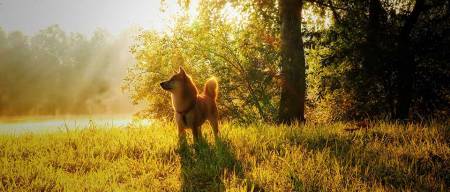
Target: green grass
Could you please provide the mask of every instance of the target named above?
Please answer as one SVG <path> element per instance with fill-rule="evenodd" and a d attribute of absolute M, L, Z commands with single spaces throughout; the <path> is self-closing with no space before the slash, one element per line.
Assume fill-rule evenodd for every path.
<path fill-rule="evenodd" d="M 255 191 L 388 191 L 400 189 L 410 191 L 448 191 L 450 186 L 450 129 L 448 123 L 439 123 L 403 125 L 383 123 L 374 123 L 372 129 L 347 132 L 343 130 L 347 125 L 342 123 L 320 125 L 292 126 L 256 125 L 240 126 L 227 123 L 221 126 L 221 139 L 215 141 L 209 126 L 204 127 L 206 141 L 195 145 L 189 136 L 187 143 L 178 139 L 175 126 L 171 123 L 156 123 L 148 127 L 110 128 L 98 128 L 92 127 L 81 130 L 72 130 L 41 134 L 28 134 L 17 136 L 0 135 L 0 191 L 47 191 L 52 190 L 87 191 Z"/>

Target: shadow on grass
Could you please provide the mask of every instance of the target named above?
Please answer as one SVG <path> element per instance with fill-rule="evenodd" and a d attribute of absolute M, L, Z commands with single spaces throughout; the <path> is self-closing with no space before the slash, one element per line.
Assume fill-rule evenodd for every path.
<path fill-rule="evenodd" d="M 181 187 L 182 191 L 225 191 L 225 185 L 223 179 L 225 178 L 229 179 L 236 178 L 240 180 L 244 180 L 244 173 L 242 164 L 236 157 L 229 141 L 218 138 L 213 145 L 204 140 L 199 140 L 199 142 L 190 146 L 185 139 L 179 139 L 179 147 L 178 152 L 181 159 L 181 173 L 182 185 Z M 247 191 L 262 191 L 259 187 L 255 187 L 252 183 Z"/>
<path fill-rule="evenodd" d="M 450 187 L 450 163 L 444 160 L 440 157 L 434 154 L 428 154 L 428 157 L 423 157 L 419 158 L 405 154 L 398 157 L 388 153 L 382 149 L 369 149 L 366 144 L 376 137 L 380 137 L 379 133 L 370 133 L 370 135 L 365 135 L 363 139 L 364 143 L 353 143 L 351 138 L 341 137 L 334 135 L 321 136 L 313 138 L 303 138 L 303 145 L 308 149 L 314 151 L 322 151 L 326 148 L 330 149 L 332 155 L 343 165 L 345 164 L 354 167 L 358 167 L 362 170 L 367 170 L 368 173 L 360 172 L 359 177 L 362 181 L 374 184 L 373 181 L 382 184 L 386 187 L 396 189 L 407 189 L 411 187 L 416 190 L 423 191 L 438 191 L 442 189 L 436 181 L 444 181 L 446 187 Z M 387 158 L 393 159 L 403 166 L 397 166 L 386 161 L 384 156 L 388 156 Z M 388 142 L 392 142 L 393 138 L 389 138 Z M 427 180 L 422 178 L 432 178 Z"/>

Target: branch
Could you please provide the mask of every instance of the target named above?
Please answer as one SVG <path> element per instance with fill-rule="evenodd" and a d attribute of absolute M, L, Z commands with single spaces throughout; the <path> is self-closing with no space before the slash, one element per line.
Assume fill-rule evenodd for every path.
<path fill-rule="evenodd" d="M 339 24 L 343 23 L 341 22 L 341 18 L 339 14 L 337 13 L 336 9 L 332 8 L 330 8 L 333 14 L 333 16 L 338 24 Z"/>
<path fill-rule="evenodd" d="M 325 1 L 317 0 L 304 0 L 311 3 L 316 4 L 319 6 L 328 8 L 336 10 L 342 10 L 346 11 L 349 9 L 342 7 L 334 6 L 331 1 L 328 3 L 323 2 Z"/>
<path fill-rule="evenodd" d="M 336 22 L 340 24 L 342 19 L 341 18 L 341 17 L 337 11 L 338 10 L 348 11 L 348 9 L 347 8 L 335 6 L 332 1 L 328 1 L 328 3 L 323 2 L 325 1 L 319 0 L 306 0 L 306 1 L 311 3 L 316 4 L 320 7 L 322 7 L 329 8 L 332 12 L 334 19 L 335 17 Z"/>
<path fill-rule="evenodd" d="M 400 32 L 400 38 L 404 40 L 408 39 L 409 37 L 409 35 L 418 19 L 421 13 L 422 12 L 426 9 L 425 2 L 424 0 L 416 0 L 416 2 L 412 11 L 408 17 L 406 19 L 405 23 Z"/>

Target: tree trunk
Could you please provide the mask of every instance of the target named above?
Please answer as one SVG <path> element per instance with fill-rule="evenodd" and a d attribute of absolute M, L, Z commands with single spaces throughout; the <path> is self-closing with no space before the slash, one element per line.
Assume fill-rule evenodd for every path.
<path fill-rule="evenodd" d="M 400 30 L 398 42 L 398 59 L 399 57 L 398 66 L 398 96 L 396 110 L 396 119 L 404 120 L 409 118 L 409 111 L 410 105 L 412 98 L 413 78 L 415 73 L 416 63 L 414 59 L 414 55 L 410 49 L 410 39 L 409 37 L 414 25 L 417 21 L 420 14 L 424 9 L 424 0 L 416 0 L 416 2 L 412 12 L 410 14 L 406 19 L 404 26 Z"/>
<path fill-rule="evenodd" d="M 365 53 L 365 58 L 363 64 L 363 69 L 365 73 L 369 74 L 373 74 L 374 70 L 380 63 L 378 60 L 380 56 L 379 54 L 380 52 L 378 44 L 380 39 L 381 22 L 384 20 L 384 11 L 382 6 L 380 0 L 370 0 L 369 5 L 369 19 L 367 33 L 367 39 Z"/>
<path fill-rule="evenodd" d="M 359 115 L 355 115 L 353 118 L 359 119 L 360 118 L 371 118 L 364 115 L 379 116 L 381 112 L 378 107 L 374 106 L 374 103 L 379 103 L 370 101 L 380 99 L 382 94 L 379 90 L 380 85 L 387 88 L 387 84 L 386 71 L 386 62 L 383 58 L 383 49 L 382 47 L 383 43 L 381 43 L 384 39 L 384 29 L 387 18 L 386 13 L 380 1 L 381 0 L 368 0 L 368 21 L 366 31 L 366 40 L 361 50 L 363 58 L 360 73 L 359 73 L 361 80 L 356 80 L 357 85 L 356 89 L 357 93 L 356 97 L 359 104 Z M 387 105 L 391 100 L 386 100 Z"/>
<path fill-rule="evenodd" d="M 289 124 L 296 121 L 302 122 L 305 120 L 304 115 L 305 93 L 305 60 L 301 30 L 301 13 L 303 2 L 302 0 L 279 0 L 279 4 L 281 24 L 281 73 L 282 79 L 281 95 L 279 113 L 279 122 Z"/>

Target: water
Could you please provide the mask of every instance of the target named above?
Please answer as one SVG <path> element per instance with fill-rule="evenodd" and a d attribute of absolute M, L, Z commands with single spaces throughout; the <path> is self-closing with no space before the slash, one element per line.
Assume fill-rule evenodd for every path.
<path fill-rule="evenodd" d="M 150 124 L 148 120 L 133 120 L 131 116 L 127 117 L 81 117 L 59 118 L 28 118 L 17 120 L 6 120 L 0 121 L 0 134 L 10 134 L 37 133 L 41 133 L 58 131 L 62 131 L 74 129 L 81 129 L 86 128 L 90 126 L 94 126 L 98 128 L 126 127 L 132 123 L 135 124 L 146 125 Z"/>

